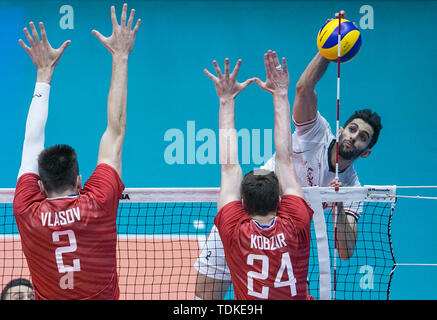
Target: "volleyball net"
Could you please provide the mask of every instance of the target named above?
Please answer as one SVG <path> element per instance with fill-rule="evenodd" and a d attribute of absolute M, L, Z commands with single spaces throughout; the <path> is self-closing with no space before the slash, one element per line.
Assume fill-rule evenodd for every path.
<path fill-rule="evenodd" d="M 181 188 L 137 189 L 129 188 L 124 191 L 120 201 L 117 222 L 118 238 L 117 251 L 120 298 L 134 300 L 171 300 L 194 299 L 197 272 L 194 265 L 211 230 L 217 210 L 218 188 Z M 313 187 L 304 189 L 306 197 L 314 212 L 311 230 L 311 248 L 308 277 L 309 293 L 317 299 L 337 299 L 358 300 L 389 299 L 391 279 L 396 265 L 391 244 L 390 226 L 396 200 L 396 186 L 365 186 L 360 188 L 343 187 L 336 191 L 332 188 Z M 14 189 L 0 189 L 0 285 L 2 289 L 10 280 L 17 278 L 31 279 L 25 258 L 22 252 L 19 234 L 13 215 L 12 206 Z M 357 225 L 357 240 L 352 256 L 346 260 L 342 259 L 335 248 L 338 243 L 334 231 L 340 228 L 337 215 L 333 209 L 337 203 L 342 203 L 345 212 L 354 212 L 360 216 Z M 232 285 L 225 299 L 233 299 Z"/>

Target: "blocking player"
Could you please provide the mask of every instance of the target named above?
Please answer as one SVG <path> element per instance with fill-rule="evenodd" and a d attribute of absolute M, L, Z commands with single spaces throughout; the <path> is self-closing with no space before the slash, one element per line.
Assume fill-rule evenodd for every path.
<path fill-rule="evenodd" d="M 238 143 L 235 127 L 234 112 L 235 96 L 245 88 L 235 80 L 242 60 L 239 60 L 233 72 L 229 74 L 229 60 L 225 59 L 225 72 L 223 76 L 216 63 L 214 64 L 218 78 L 205 71 L 215 84 L 220 101 L 219 118 L 219 145 L 221 169 L 221 185 L 217 207 L 218 213 L 214 221 L 220 235 L 234 286 L 236 299 L 282 299 L 307 299 L 306 284 L 309 260 L 310 238 L 310 225 L 313 212 L 304 199 L 304 195 L 295 171 L 292 156 L 290 109 L 288 98 L 289 75 L 283 58 L 283 70 L 274 67 L 280 65 L 274 52 L 269 51 L 264 57 L 267 76 L 266 82 L 260 82 L 262 88 L 273 94 L 275 121 L 274 137 L 276 152 L 276 173 L 265 170 L 251 171 L 243 177 L 241 168 L 238 162 Z M 245 84 L 255 80 L 249 79 Z"/>
<path fill-rule="evenodd" d="M 315 87 L 326 71 L 330 62 L 317 53 L 301 76 L 296 86 L 296 94 L 293 109 L 293 119 L 296 129 L 292 136 L 293 142 L 293 156 L 296 171 L 302 186 L 334 186 L 335 168 L 335 153 L 334 136 L 328 123 L 318 112 Z M 368 157 L 379 136 L 382 127 L 380 117 L 369 109 L 357 110 L 345 123 L 344 128 L 340 128 L 339 147 L 339 176 L 340 186 L 361 186 L 352 164 L 358 159 Z M 195 265 L 198 272 L 195 295 L 197 299 L 223 299 L 231 284 L 231 278 L 225 259 L 220 237 L 214 225 L 207 241 Z M 347 260 L 353 255 L 357 237 L 357 221 L 361 211 L 359 203 L 338 203 L 337 228 L 337 248 L 340 259 Z M 275 158 L 273 157 L 261 168 L 269 170 L 275 170 Z M 340 14 L 345 17 L 344 10 Z"/>
<path fill-rule="evenodd" d="M 53 72 L 60 58 L 70 41 L 66 41 L 59 49 L 53 49 L 48 41 L 43 23 L 40 22 L 41 40 L 34 24 L 30 22 L 31 35 L 25 27 L 24 32 L 29 42 L 30 48 L 20 39 L 20 43 L 30 56 L 37 69 L 37 79 L 33 97 L 28 114 L 21 161 L 13 204 L 14 214 L 32 279 L 36 299 L 85 299 L 106 300 L 119 298 L 118 276 L 116 269 L 116 218 L 119 199 L 124 187 L 121 179 L 122 165 L 121 156 L 126 127 L 127 79 L 128 58 L 134 44 L 140 21 L 132 28 L 135 10 L 131 11 L 127 22 L 126 17 L 127 5 L 123 4 L 120 26 L 115 15 L 115 8 L 111 6 L 111 18 L 113 26 L 113 33 L 108 39 L 95 30 L 91 31 L 112 54 L 112 75 L 107 104 L 107 127 L 101 139 L 96 168 L 91 176 L 82 187 L 78 166 L 77 156 L 72 147 L 65 145 L 57 145 L 44 149 L 44 134 L 48 111 L 48 104 Z"/>

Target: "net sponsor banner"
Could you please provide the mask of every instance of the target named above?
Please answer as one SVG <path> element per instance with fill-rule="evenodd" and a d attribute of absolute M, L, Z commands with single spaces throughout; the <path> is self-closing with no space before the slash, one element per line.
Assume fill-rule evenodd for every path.
<path fill-rule="evenodd" d="M 160 203 L 171 202 L 215 202 L 218 200 L 219 188 L 126 188 L 123 193 L 120 199 L 121 202 L 156 202 Z M 306 196 L 313 192 L 313 190 L 317 190 L 320 194 L 322 201 L 333 202 L 341 200 L 343 201 L 394 202 L 396 198 L 396 186 L 366 186 L 360 187 L 342 187 L 337 191 L 332 187 L 303 187 Z"/>

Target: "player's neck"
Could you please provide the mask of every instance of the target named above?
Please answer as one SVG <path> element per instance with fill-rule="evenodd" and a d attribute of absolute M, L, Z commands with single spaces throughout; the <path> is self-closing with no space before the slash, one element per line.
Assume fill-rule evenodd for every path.
<path fill-rule="evenodd" d="M 52 198 L 65 197 L 70 195 L 74 195 L 78 193 L 78 190 L 70 189 L 60 193 L 54 192 L 47 192 L 47 198 Z"/>
<path fill-rule="evenodd" d="M 252 219 L 256 221 L 261 225 L 264 226 L 270 226 L 273 220 L 276 216 L 276 212 L 269 212 L 266 216 L 256 215 L 252 216 Z"/>

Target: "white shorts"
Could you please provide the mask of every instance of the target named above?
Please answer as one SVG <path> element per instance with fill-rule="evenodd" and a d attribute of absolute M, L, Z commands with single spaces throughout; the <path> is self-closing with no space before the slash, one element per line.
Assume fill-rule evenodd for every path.
<path fill-rule="evenodd" d="M 226 262 L 224 250 L 223 246 L 218 230 L 215 225 L 214 225 L 202 249 L 202 251 L 195 263 L 194 268 L 200 273 L 208 277 L 224 281 L 224 280 L 231 281 L 231 277 L 229 269 Z"/>

